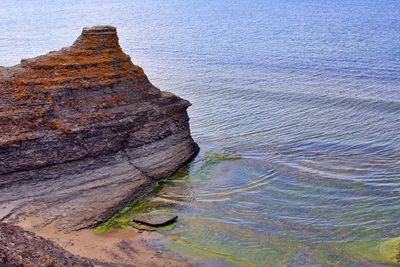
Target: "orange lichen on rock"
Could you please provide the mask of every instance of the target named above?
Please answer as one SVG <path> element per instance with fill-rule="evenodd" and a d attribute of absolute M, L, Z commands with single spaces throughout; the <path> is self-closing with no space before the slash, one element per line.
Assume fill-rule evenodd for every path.
<path fill-rule="evenodd" d="M 149 83 L 143 69 L 133 64 L 129 56 L 124 53 L 119 44 L 115 28 L 110 26 L 100 26 L 91 28 L 84 28 L 81 35 L 72 46 L 64 49 L 34 58 L 21 60 L 21 64 L 13 67 L 0 69 L 0 133 L 11 136 L 37 128 L 48 128 L 52 130 L 56 130 L 61 128 L 59 121 L 66 115 L 70 121 L 74 120 L 81 125 L 86 125 L 88 121 L 82 120 L 80 115 L 72 115 L 80 110 L 85 101 L 82 99 L 77 101 L 67 96 L 73 95 L 73 90 L 89 89 L 93 90 L 97 88 L 111 87 L 122 82 L 133 82 L 138 84 L 145 83 L 148 88 Z M 117 106 L 119 102 L 124 101 L 125 97 L 121 94 L 114 94 L 91 108 L 93 113 L 103 108 L 111 108 Z M 66 109 L 70 109 L 69 114 L 60 115 L 57 111 Z M 88 100 L 93 105 L 94 101 Z M 18 125 L 19 130 L 15 131 Z"/>
<path fill-rule="evenodd" d="M 134 74 L 138 73 L 139 67 L 133 65 L 128 55 L 124 54 L 119 45 L 116 33 L 116 29 L 112 27 L 99 27 L 95 28 L 85 28 L 79 38 L 71 47 L 63 49 L 57 52 L 53 52 L 46 55 L 31 59 L 22 60 L 20 66 L 25 70 L 16 76 L 15 85 L 22 87 L 27 86 L 33 87 L 38 91 L 58 88 L 62 89 L 66 87 L 73 88 L 92 88 L 98 86 L 105 86 L 117 83 L 122 80 L 132 79 Z"/>

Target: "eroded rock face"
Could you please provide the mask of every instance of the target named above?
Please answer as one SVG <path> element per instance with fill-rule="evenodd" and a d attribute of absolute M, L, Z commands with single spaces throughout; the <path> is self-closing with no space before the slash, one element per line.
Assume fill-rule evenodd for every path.
<path fill-rule="evenodd" d="M 133 200 L 149 188 L 154 181 L 170 175 L 197 153 L 197 147 L 190 135 L 187 111 L 190 103 L 170 93 L 161 91 L 151 84 L 141 68 L 132 63 L 130 57 L 121 50 L 115 28 L 110 26 L 84 28 L 81 35 L 71 47 L 31 59 L 22 60 L 20 65 L 0 69 L 0 219 L 17 222 L 29 216 L 42 218 L 45 223 L 56 222 L 61 229 L 77 229 L 93 225 L 108 218 L 122 206 Z"/>

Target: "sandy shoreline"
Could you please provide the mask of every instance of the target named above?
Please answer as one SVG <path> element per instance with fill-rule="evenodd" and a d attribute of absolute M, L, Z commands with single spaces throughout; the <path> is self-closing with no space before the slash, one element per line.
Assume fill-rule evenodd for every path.
<path fill-rule="evenodd" d="M 18 225 L 28 231 L 31 231 L 38 235 L 54 242 L 73 254 L 93 260 L 107 266 L 175 266 L 179 267 L 198 266 L 195 262 L 176 255 L 171 254 L 159 248 L 168 241 L 162 234 L 155 232 L 143 232 L 133 228 L 121 229 L 116 229 L 106 233 L 99 234 L 90 229 L 86 229 L 67 233 L 59 231 L 54 225 L 43 226 L 38 218 L 23 221 Z"/>

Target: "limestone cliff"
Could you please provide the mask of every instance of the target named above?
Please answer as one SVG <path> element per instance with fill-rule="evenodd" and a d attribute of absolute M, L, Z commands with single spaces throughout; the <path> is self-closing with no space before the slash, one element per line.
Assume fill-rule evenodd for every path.
<path fill-rule="evenodd" d="M 190 135 L 189 120 L 186 110 L 191 104 L 169 92 L 162 92 L 151 84 L 142 69 L 132 63 L 130 57 L 121 51 L 115 27 L 100 26 L 91 28 L 84 28 L 81 35 L 71 47 L 31 59 L 22 60 L 20 65 L 0 69 L 0 219 L 16 223 L 28 217 L 39 217 L 46 223 L 56 222 L 61 229 L 77 229 L 93 225 L 108 218 L 121 207 L 143 193 L 158 179 L 167 177 L 195 155 L 197 147 Z"/>

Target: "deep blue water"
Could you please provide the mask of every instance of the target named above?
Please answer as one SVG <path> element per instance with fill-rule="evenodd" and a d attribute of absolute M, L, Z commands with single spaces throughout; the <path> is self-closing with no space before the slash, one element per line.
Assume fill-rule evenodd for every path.
<path fill-rule="evenodd" d="M 353 263 L 354 243 L 400 237 L 400 0 L 346 0 L 342 1 L 310 0 L 197 1 L 193 0 L 153 1 L 23 1 L 1 0 L 0 5 L 0 65 L 9 66 L 19 63 L 19 59 L 35 56 L 70 45 L 80 33 L 82 27 L 100 24 L 112 24 L 118 28 L 121 46 L 133 59 L 134 63 L 142 66 L 152 82 L 161 89 L 171 91 L 191 101 L 190 115 L 192 134 L 203 150 L 184 176 L 167 184 L 153 200 L 174 204 L 173 208 L 181 214 L 182 220 L 173 233 L 173 239 L 195 247 L 203 248 L 228 262 L 245 265 L 272 266 L 359 266 L 360 262 Z M 334 255 L 326 255 L 317 250 L 322 244 L 327 245 Z"/>

